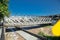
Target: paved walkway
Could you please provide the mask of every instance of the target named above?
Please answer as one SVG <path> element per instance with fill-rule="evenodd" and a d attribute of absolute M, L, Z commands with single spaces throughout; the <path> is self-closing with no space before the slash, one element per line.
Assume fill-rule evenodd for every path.
<path fill-rule="evenodd" d="M 24 38 L 22 36 L 15 32 L 8 32 L 6 33 L 5 34 L 5 40 L 24 40 Z"/>
<path fill-rule="evenodd" d="M 0 28 L 0 38 L 1 36 L 2 28 Z"/>
<path fill-rule="evenodd" d="M 0 28 L 0 40 L 1 40 L 2 28 Z"/>
<path fill-rule="evenodd" d="M 27 40 L 38 40 L 38 38 L 31 35 L 23 31 L 15 31 L 18 33 Z"/>
<path fill-rule="evenodd" d="M 0 40 L 1 38 L 2 28 L 0 28 Z"/>

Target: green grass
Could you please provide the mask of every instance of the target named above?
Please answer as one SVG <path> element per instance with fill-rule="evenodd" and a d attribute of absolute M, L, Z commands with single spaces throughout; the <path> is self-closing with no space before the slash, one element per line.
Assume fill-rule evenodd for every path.
<path fill-rule="evenodd" d="M 50 36 L 44 36 L 48 39 L 46 40 L 59 40 L 60 38 L 60 37 Z"/>
<path fill-rule="evenodd" d="M 39 35 L 44 37 L 48 40 L 60 40 L 60 37 L 52 36 L 48 36 L 50 35 L 45 34 L 42 32 L 38 33 Z"/>

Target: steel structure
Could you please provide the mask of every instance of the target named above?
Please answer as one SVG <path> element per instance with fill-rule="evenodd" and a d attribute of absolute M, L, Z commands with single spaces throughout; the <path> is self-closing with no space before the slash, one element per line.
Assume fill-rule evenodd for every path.
<path fill-rule="evenodd" d="M 3 19 L 5 20 L 4 23 L 5 26 L 21 26 L 32 25 L 41 24 L 45 24 L 52 23 L 52 18 L 44 16 L 38 17 L 34 16 L 36 17 L 30 16 L 12 16 L 8 18 L 6 17 Z"/>

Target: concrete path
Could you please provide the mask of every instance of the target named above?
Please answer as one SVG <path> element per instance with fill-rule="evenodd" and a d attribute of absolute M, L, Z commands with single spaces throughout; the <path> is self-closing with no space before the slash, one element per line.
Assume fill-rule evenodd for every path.
<path fill-rule="evenodd" d="M 2 28 L 0 28 L 0 40 L 1 38 Z"/>
<path fill-rule="evenodd" d="M 21 38 L 23 37 L 18 34 L 19 33 L 13 32 L 9 32 L 5 33 L 5 40 L 24 40 L 24 38 Z"/>
<path fill-rule="evenodd" d="M 15 31 L 18 33 L 27 40 L 40 40 L 38 38 L 31 35 L 23 31 Z"/>

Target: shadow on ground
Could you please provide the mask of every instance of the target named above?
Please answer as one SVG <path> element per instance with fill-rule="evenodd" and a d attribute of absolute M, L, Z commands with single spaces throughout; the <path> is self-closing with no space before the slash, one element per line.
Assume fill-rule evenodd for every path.
<path fill-rule="evenodd" d="M 52 24 L 38 24 L 38 26 L 34 26 L 28 27 L 23 27 L 20 29 L 28 30 L 38 28 L 48 26 L 52 26 Z"/>
<path fill-rule="evenodd" d="M 48 39 L 46 40 L 59 40 L 60 38 L 60 37 L 52 36 L 44 36 Z"/>

